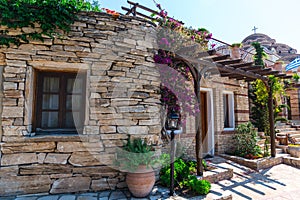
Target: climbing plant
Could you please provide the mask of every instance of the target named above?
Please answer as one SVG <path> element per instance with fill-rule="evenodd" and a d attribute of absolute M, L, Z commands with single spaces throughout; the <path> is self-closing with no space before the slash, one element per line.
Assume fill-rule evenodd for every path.
<path fill-rule="evenodd" d="M 268 92 L 265 83 L 261 80 L 257 80 L 252 82 L 249 90 L 249 97 L 252 101 L 251 114 L 251 119 L 253 123 L 260 131 L 264 131 L 267 136 L 270 131 L 269 123 L 268 108 L 267 104 L 268 102 Z M 272 83 L 272 87 L 271 90 L 273 91 L 274 109 L 275 118 L 276 118 L 281 109 L 285 106 L 279 105 L 276 103 L 280 101 L 280 96 L 285 94 L 284 84 L 277 78 L 272 75 L 268 77 Z M 252 45 L 256 51 L 254 58 L 255 65 L 260 65 L 264 69 L 264 58 L 266 58 L 266 54 L 261 46 L 259 42 L 253 42 Z"/>
<path fill-rule="evenodd" d="M 268 57 L 267 56 L 267 55 L 264 51 L 259 42 L 253 42 L 251 45 L 255 48 L 256 52 L 256 54 L 254 56 L 255 65 L 259 65 L 263 67 L 264 69 L 264 58 Z"/>
<path fill-rule="evenodd" d="M 83 0 L 0 0 L 0 46 L 8 46 L 11 44 L 20 45 L 21 42 L 26 42 L 30 39 L 40 40 L 43 41 L 44 36 L 53 37 L 59 34 L 59 30 L 66 31 L 66 32 L 70 31 L 70 26 L 76 19 L 76 14 L 80 11 L 100 11 L 98 3 L 94 2 L 94 3 L 87 2 Z M 8 29 L 15 29 L 14 34 L 8 34 Z"/>

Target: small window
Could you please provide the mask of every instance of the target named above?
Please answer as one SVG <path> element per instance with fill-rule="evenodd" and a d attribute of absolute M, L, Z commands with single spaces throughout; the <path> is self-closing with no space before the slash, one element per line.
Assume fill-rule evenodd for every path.
<path fill-rule="evenodd" d="M 224 116 L 224 129 L 227 130 L 231 130 L 235 128 L 234 111 L 234 94 L 230 92 L 226 92 L 223 94 L 223 98 Z"/>
<path fill-rule="evenodd" d="M 70 73 L 37 72 L 37 83 L 36 106 L 36 114 L 35 127 L 37 133 L 71 133 L 82 132 L 84 119 L 85 97 L 85 78 L 84 74 Z"/>

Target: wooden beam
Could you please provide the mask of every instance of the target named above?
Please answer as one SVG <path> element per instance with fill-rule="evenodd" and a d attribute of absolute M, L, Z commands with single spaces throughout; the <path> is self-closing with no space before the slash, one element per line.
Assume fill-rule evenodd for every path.
<path fill-rule="evenodd" d="M 151 20 L 155 20 L 155 18 L 153 18 L 144 14 L 143 14 L 139 12 L 135 12 L 135 14 L 150 20 L 153 21 Z M 120 7 L 124 10 L 129 12 L 126 13 L 126 15 L 129 15 L 127 13 L 132 13 L 133 11 L 133 9 L 131 9 L 124 7 Z M 156 24 L 152 22 L 155 26 L 156 26 Z"/>
<path fill-rule="evenodd" d="M 243 60 L 241 59 L 233 59 L 235 60 L 229 59 L 231 60 L 227 60 L 217 61 L 216 63 L 224 65 L 227 65 L 239 63 Z"/>
<path fill-rule="evenodd" d="M 276 74 L 278 75 L 274 75 L 274 76 L 279 78 L 284 77 L 287 75 L 285 74 Z"/>
<path fill-rule="evenodd" d="M 247 66 L 249 67 L 245 67 L 239 68 L 246 71 L 252 69 L 262 69 L 262 67 L 260 66 Z"/>
<path fill-rule="evenodd" d="M 213 50 L 204 51 L 197 54 L 197 58 L 204 58 L 208 56 L 211 56 L 216 54 L 216 50 L 212 49 Z"/>
<path fill-rule="evenodd" d="M 151 13 L 153 13 L 157 15 L 160 15 L 160 13 L 156 11 L 146 7 L 137 3 L 135 3 L 131 1 L 127 0 L 127 3 L 135 6 Z M 178 22 L 183 25 L 185 24 L 181 21 L 175 20 Z M 170 17 L 167 16 L 168 20 Z"/>
<path fill-rule="evenodd" d="M 251 66 L 253 65 L 253 62 L 248 62 L 246 63 L 233 64 L 229 66 L 231 67 L 238 68 L 244 67 Z"/>
<path fill-rule="evenodd" d="M 258 73 L 256 74 L 263 75 L 274 75 L 279 74 L 279 71 L 267 71 Z"/>
<path fill-rule="evenodd" d="M 266 68 L 268 69 L 250 69 L 247 71 L 257 72 L 255 73 L 269 72 L 273 70 L 270 68 Z"/>
<path fill-rule="evenodd" d="M 237 69 L 227 66 L 221 65 L 217 65 L 217 66 L 220 70 L 225 71 L 231 73 L 239 74 L 248 78 L 256 79 L 260 79 L 267 82 L 268 78 L 255 73 L 249 71 L 245 71 L 237 68 Z"/>
<path fill-rule="evenodd" d="M 215 62 L 217 61 L 226 60 L 231 57 L 229 56 L 231 55 L 220 55 L 222 56 L 217 56 L 209 58 L 207 58 L 207 60 L 211 60 Z"/>

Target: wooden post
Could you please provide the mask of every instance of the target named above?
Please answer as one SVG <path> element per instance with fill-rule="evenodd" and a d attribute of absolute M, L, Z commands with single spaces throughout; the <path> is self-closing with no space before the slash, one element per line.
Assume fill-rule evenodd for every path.
<path fill-rule="evenodd" d="M 197 74 L 198 76 L 194 85 L 197 99 L 198 107 L 199 111 L 196 116 L 196 151 L 197 169 L 197 175 L 199 176 L 203 176 L 203 172 L 202 157 L 202 143 L 201 118 L 201 104 L 200 87 L 201 77 L 201 73 L 197 70 L 198 73 Z"/>
<path fill-rule="evenodd" d="M 268 110 L 269 114 L 270 132 L 271 152 L 271 156 L 274 157 L 276 156 L 276 151 L 275 136 L 274 121 L 274 117 L 273 100 L 273 84 L 272 80 L 268 80 L 267 86 L 268 92 Z"/>

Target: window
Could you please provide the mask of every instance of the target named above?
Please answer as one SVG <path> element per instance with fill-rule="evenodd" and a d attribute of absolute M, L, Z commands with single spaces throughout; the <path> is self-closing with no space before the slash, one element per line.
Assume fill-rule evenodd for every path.
<path fill-rule="evenodd" d="M 39 72 L 37 74 L 37 83 L 36 106 L 36 117 L 35 124 L 36 132 L 39 133 L 51 132 L 52 133 L 74 133 L 80 131 L 82 131 L 84 118 L 85 98 L 85 78 L 84 74 L 70 73 Z"/>
<path fill-rule="evenodd" d="M 224 116 L 224 129 L 226 130 L 230 130 L 234 129 L 235 125 L 234 127 L 235 122 L 234 117 L 234 94 L 231 92 L 224 92 L 223 97 Z"/>

